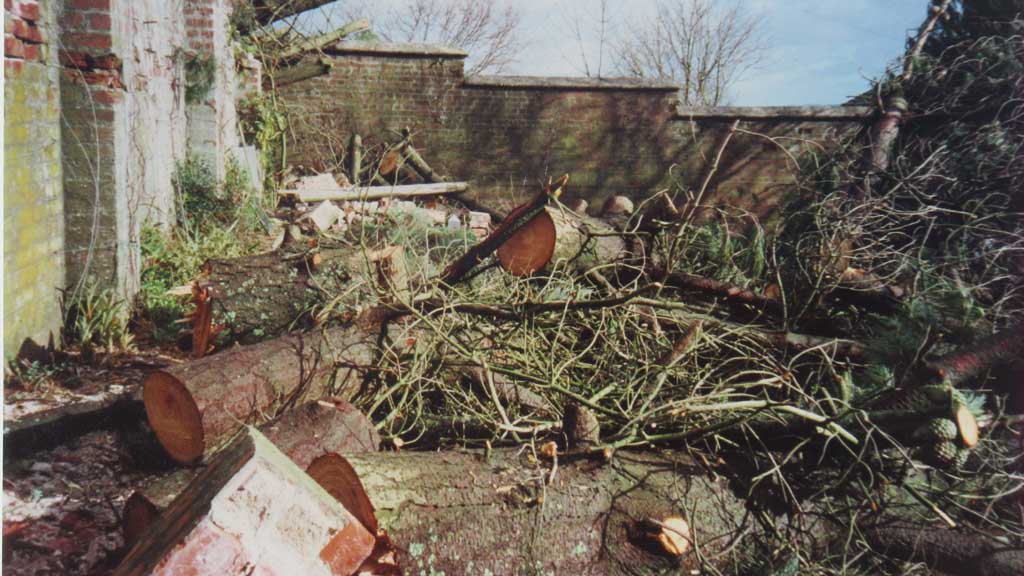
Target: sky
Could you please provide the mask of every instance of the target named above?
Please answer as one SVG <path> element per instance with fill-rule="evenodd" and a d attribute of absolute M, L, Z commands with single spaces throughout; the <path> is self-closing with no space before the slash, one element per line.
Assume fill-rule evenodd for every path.
<path fill-rule="evenodd" d="M 840 104 L 869 87 L 869 79 L 878 76 L 903 53 L 907 36 L 915 33 L 926 13 L 929 0 L 739 0 L 756 16 L 761 19 L 767 47 L 761 63 L 736 82 L 729 92 L 725 104 L 749 106 L 764 105 L 821 105 Z M 597 61 L 599 41 L 584 38 L 582 48 L 567 24 L 567 18 L 596 19 L 599 0 L 513 0 L 523 13 L 522 30 L 524 47 L 506 73 L 519 75 L 566 76 L 582 75 L 581 50 L 592 63 Z M 653 16 L 655 0 L 610 0 L 611 22 L 620 23 L 630 18 L 643 19 Z M 324 7 L 322 14 L 306 16 L 315 20 L 325 17 L 336 23 L 341 19 L 346 0 L 339 0 L 336 5 Z M 399 3 L 404 0 L 375 0 L 377 6 Z"/>

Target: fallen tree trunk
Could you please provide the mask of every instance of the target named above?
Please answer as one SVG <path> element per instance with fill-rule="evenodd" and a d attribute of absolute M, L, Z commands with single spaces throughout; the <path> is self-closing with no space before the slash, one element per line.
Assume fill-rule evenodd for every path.
<path fill-rule="evenodd" d="M 1024 355 L 1024 322 L 1020 322 L 1008 327 L 999 333 L 984 339 L 971 346 L 952 352 L 927 363 L 927 367 L 932 375 L 956 385 L 999 365 L 1020 362 Z M 930 378 L 921 378 L 920 383 L 927 383 Z"/>
<path fill-rule="evenodd" d="M 375 511 L 371 533 L 379 526 L 395 546 L 399 566 L 405 573 L 419 571 L 508 574 L 532 571 L 573 574 L 624 574 L 697 570 L 709 564 L 728 573 L 731 567 L 756 561 L 758 554 L 751 544 L 778 536 L 789 542 L 800 542 L 801 551 L 826 550 L 834 536 L 845 543 L 849 529 L 846 516 L 833 522 L 814 514 L 812 508 L 791 519 L 749 513 L 749 505 L 763 511 L 769 504 L 749 503 L 733 491 L 730 479 L 683 455 L 671 452 L 647 453 L 617 451 L 609 458 L 603 453 L 553 454 L 555 460 L 536 459 L 520 448 L 480 452 L 411 452 L 321 456 L 310 465 L 307 473 L 329 493 L 347 504 L 360 489 L 354 484 L 348 467 L 353 468 Z M 967 576 L 981 572 L 995 576 L 1011 576 L 1024 559 L 1022 550 L 1002 550 L 990 543 L 961 545 L 960 562 L 951 566 L 942 563 L 952 552 L 940 550 L 944 540 L 931 534 L 940 531 L 922 520 L 900 538 L 868 541 L 892 555 L 926 561 L 932 566 Z M 650 534 L 651 526 L 676 525 L 664 521 L 681 518 L 688 530 L 682 552 L 665 547 L 663 534 Z M 886 525 L 881 518 L 865 520 L 866 530 L 877 530 Z M 968 553 L 975 547 L 985 554 Z M 960 537 L 978 538 L 961 532 Z"/>
<path fill-rule="evenodd" d="M 549 206 L 527 223 L 498 248 L 497 255 L 500 264 L 507 272 L 519 276 L 527 276 L 552 265 L 567 265 L 576 270 L 583 271 L 597 267 L 618 265 L 632 256 L 632 252 L 623 237 L 617 234 L 616 230 L 602 220 L 574 213 L 568 210 L 553 206 Z"/>
<path fill-rule="evenodd" d="M 288 406 L 330 395 L 348 399 L 358 391 L 366 373 L 373 370 L 376 364 L 380 326 L 375 324 L 373 329 L 358 325 L 341 326 L 308 333 L 292 334 L 250 346 L 237 347 L 219 354 L 153 372 L 144 381 L 143 397 L 148 421 L 161 444 L 172 458 L 183 463 L 193 463 L 233 434 L 244 424 L 265 421 Z"/>
<path fill-rule="evenodd" d="M 701 564 L 695 555 L 680 557 L 665 552 L 657 541 L 647 537 L 641 523 L 685 515 L 695 544 L 706 555 L 722 554 L 720 567 L 746 552 L 740 548 L 729 551 L 727 545 L 742 528 L 746 517 L 742 502 L 731 495 L 724 479 L 710 477 L 705 470 L 688 460 L 644 454 L 618 454 L 609 466 L 582 461 L 565 464 L 552 473 L 551 464 L 542 464 L 515 450 L 499 450 L 486 455 L 461 452 L 354 455 L 348 458 L 373 504 L 380 527 L 388 533 L 398 552 L 398 565 L 405 571 L 425 570 L 437 572 L 512 574 L 524 573 L 587 574 L 643 573 L 698 568 Z M 329 478 L 323 484 L 331 492 Z"/>
<path fill-rule="evenodd" d="M 115 571 L 116 575 L 168 574 L 231 574 L 244 573 L 353 574 L 372 552 L 376 539 L 359 521 L 255 429 L 247 428 L 225 447 L 141 537 Z"/>
<path fill-rule="evenodd" d="M 279 52 L 272 55 L 277 59 L 282 60 L 298 56 L 306 52 L 317 51 L 327 47 L 331 44 L 336 43 L 350 35 L 368 30 L 370 26 L 369 20 L 361 19 L 352 22 L 335 30 L 298 42 L 288 46 Z"/>
<path fill-rule="evenodd" d="M 266 85 L 272 82 L 272 86 L 264 85 L 266 89 L 278 88 L 296 82 L 323 75 L 329 73 L 332 67 L 332 63 L 327 59 L 323 57 L 309 60 L 304 60 L 288 66 L 280 68 L 272 77 L 268 75 Z"/>
<path fill-rule="evenodd" d="M 221 348 L 233 343 L 252 344 L 297 328 L 312 326 L 311 311 L 345 291 L 357 279 L 362 280 L 368 289 L 397 287 L 401 289 L 406 283 L 401 249 L 392 247 L 366 251 L 340 244 L 326 245 L 321 242 L 316 248 L 282 253 L 277 252 L 237 258 L 209 260 L 204 265 L 194 293 L 195 310 L 192 314 L 192 350 L 195 357 L 202 357 L 213 348 Z"/>
<path fill-rule="evenodd" d="M 287 412 L 280 418 L 259 427 L 260 432 L 300 468 L 306 470 L 314 460 L 325 454 L 335 453 L 346 454 L 377 451 L 380 446 L 380 438 L 370 420 L 351 404 L 340 400 L 330 401 L 321 400 L 307 403 Z M 132 546 L 200 471 L 195 468 L 184 468 L 135 492 L 128 498 L 123 508 L 122 522 L 126 546 Z"/>
<path fill-rule="evenodd" d="M 909 561 L 923 562 L 946 573 L 976 576 L 1006 576 L 1024 574 L 1024 551 L 1021 547 L 997 543 L 978 534 L 941 528 L 922 530 L 920 525 L 904 520 L 897 519 L 887 522 L 877 522 L 863 532 L 874 549 L 885 554 Z"/>
<path fill-rule="evenodd" d="M 774 525 L 759 524 L 749 513 L 747 502 L 731 491 L 727 479 L 678 454 L 616 452 L 609 464 L 598 459 L 561 457 L 567 461 L 556 467 L 553 462 L 540 463 L 517 450 L 499 450 L 488 453 L 376 453 L 347 456 L 376 510 L 376 519 L 398 550 L 398 565 L 405 571 L 520 573 L 592 574 L 685 573 L 710 565 L 727 573 L 756 559 L 757 531 L 779 532 L 806 546 L 803 550 L 825 550 L 833 537 L 846 538 L 846 527 L 807 515 L 789 521 L 781 517 L 769 518 Z M 998 565 L 992 557 L 963 555 L 967 561 L 953 567 L 953 574 L 975 575 L 980 567 L 995 567 L 987 574 L 1011 576 L 1024 558 L 1022 550 L 1002 551 Z M 894 545 L 889 551 L 929 560 L 929 565 L 946 570 L 951 568 L 941 563 L 941 540 L 928 545 L 928 539 L 936 529 L 923 522 L 916 526 L 919 540 Z M 649 533 L 649 525 L 663 525 L 668 518 L 682 518 L 688 526 L 688 553 L 675 555 Z M 345 489 L 325 477 L 320 480 L 327 491 Z"/>

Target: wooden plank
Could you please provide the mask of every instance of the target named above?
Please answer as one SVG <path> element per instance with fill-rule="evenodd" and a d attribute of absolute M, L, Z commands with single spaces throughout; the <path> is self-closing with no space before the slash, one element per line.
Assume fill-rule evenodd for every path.
<path fill-rule="evenodd" d="M 437 183 L 387 186 L 351 187 L 339 189 L 323 189 L 285 190 L 279 191 L 279 195 L 294 196 L 300 201 L 306 203 L 318 202 L 323 200 L 342 201 L 375 200 L 386 198 L 411 198 L 411 197 L 458 193 L 468 190 L 469 186 L 467 182 L 445 182 Z"/>

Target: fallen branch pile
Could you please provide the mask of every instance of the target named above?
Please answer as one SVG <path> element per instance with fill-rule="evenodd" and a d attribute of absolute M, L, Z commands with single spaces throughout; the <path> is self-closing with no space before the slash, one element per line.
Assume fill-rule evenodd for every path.
<path fill-rule="evenodd" d="M 732 124 L 700 189 L 667 189 L 637 204 L 617 197 L 594 217 L 559 202 L 570 176 L 552 181 L 492 226 L 500 208 L 469 204 L 467 183 L 445 181 L 413 146 L 412 133 L 368 147 L 354 134 L 332 166 L 287 184 L 275 250 L 255 257 L 209 261 L 194 286 L 191 340 L 195 359 L 150 373 L 143 394 L 148 423 L 171 458 L 202 470 L 170 505 L 139 494 L 130 516 L 144 519 L 121 573 L 191 566 L 200 551 L 251 567 L 328 573 L 477 572 L 626 573 L 678 569 L 724 573 L 898 572 L 908 560 L 955 573 L 1019 574 L 1024 561 L 1019 432 L 1003 413 L 1004 398 L 992 391 L 1000 369 L 1020 362 L 1024 319 L 1020 277 L 1024 235 L 1011 198 L 1024 179 L 1019 160 L 1024 110 L 1018 97 L 1022 39 L 1003 34 L 926 50 L 952 3 L 942 1 L 931 11 L 901 73 L 877 85 L 877 116 L 858 139 L 805 163 L 778 227 L 769 231 L 728 209 L 710 210 L 703 198 L 739 123 Z M 307 404 L 326 397 L 353 403 L 367 418 L 391 452 L 355 451 L 333 422 L 340 414 Z M 275 493 L 294 490 L 310 531 L 286 535 Z M 282 63 L 343 36 L 341 32 L 279 57 Z M 944 115 L 937 126 L 911 113 Z M 995 108 L 990 91 L 1015 104 Z M 978 68 L 995 82 L 979 86 Z M 265 552 L 291 538 L 280 555 Z"/>

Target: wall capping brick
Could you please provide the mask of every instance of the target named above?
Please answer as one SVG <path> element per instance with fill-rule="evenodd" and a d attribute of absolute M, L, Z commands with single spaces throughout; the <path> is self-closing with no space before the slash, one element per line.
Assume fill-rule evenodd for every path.
<path fill-rule="evenodd" d="M 874 112 L 873 108 L 865 106 L 767 106 L 763 107 L 749 106 L 723 106 L 715 107 L 691 106 L 680 104 L 677 108 L 677 115 L 683 119 L 734 119 L 765 120 L 785 120 L 789 119 L 837 121 L 862 120 L 871 116 Z"/>
<path fill-rule="evenodd" d="M 343 41 L 324 49 L 325 53 L 346 54 L 373 54 L 395 56 L 452 58 L 463 59 L 468 56 L 467 51 L 447 46 L 432 44 L 402 43 L 369 42 L 361 41 Z"/>
<path fill-rule="evenodd" d="M 678 91 L 679 86 L 669 80 L 659 79 L 566 77 L 518 76 L 496 75 L 477 75 L 465 77 L 464 85 L 468 87 L 542 89 L 548 88 L 553 89 L 603 90 L 620 91 L 660 91 L 673 92 Z"/>

